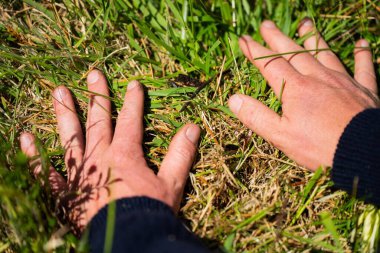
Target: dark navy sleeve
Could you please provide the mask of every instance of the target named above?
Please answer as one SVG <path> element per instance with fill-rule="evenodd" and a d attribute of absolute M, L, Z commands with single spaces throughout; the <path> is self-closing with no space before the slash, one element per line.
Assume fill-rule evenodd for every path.
<path fill-rule="evenodd" d="M 91 221 L 87 229 L 88 235 L 88 244 L 91 252 L 100 253 L 107 252 L 120 253 L 118 252 L 139 253 L 161 252 L 170 253 L 205 253 L 209 252 L 194 234 L 190 232 L 174 214 L 169 206 L 160 201 L 145 197 L 133 197 L 129 198 L 120 199 L 102 208 Z M 105 238 L 112 238 L 107 240 Z"/>
<path fill-rule="evenodd" d="M 346 127 L 339 141 L 334 158 L 332 172 L 332 179 L 336 187 L 344 190 L 356 197 L 362 199 L 379 207 L 380 205 L 380 109 L 367 109 L 354 117 Z"/>

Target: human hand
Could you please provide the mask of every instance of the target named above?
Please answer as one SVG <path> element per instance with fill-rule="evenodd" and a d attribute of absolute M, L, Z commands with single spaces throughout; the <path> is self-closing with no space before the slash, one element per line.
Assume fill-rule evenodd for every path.
<path fill-rule="evenodd" d="M 118 117 L 114 134 L 112 129 L 110 101 L 106 98 L 109 94 L 106 79 L 100 71 L 94 69 L 87 78 L 88 88 L 91 93 L 88 110 L 86 128 L 86 143 L 84 139 L 79 120 L 75 110 L 74 102 L 69 90 L 63 86 L 56 88 L 53 94 L 54 98 L 54 106 L 58 124 L 58 129 L 62 145 L 65 149 L 65 162 L 67 170 L 67 182 L 54 168 L 50 168 L 48 178 L 52 194 L 60 201 L 75 229 L 81 231 L 101 208 L 110 202 L 117 199 L 136 196 L 145 196 L 159 200 L 170 206 L 174 212 L 178 211 L 183 191 L 195 154 L 200 132 L 199 127 L 193 124 L 187 124 L 176 134 L 171 143 L 167 154 L 157 175 L 147 166 L 142 149 L 143 131 L 143 117 L 144 95 L 142 86 L 136 81 L 132 81 L 128 86 L 124 104 Z M 20 138 L 22 151 L 30 158 L 37 157 L 30 162 L 35 174 L 41 176 L 42 166 L 34 136 L 29 133 L 23 133 Z"/>
<path fill-rule="evenodd" d="M 317 34 L 306 39 L 303 48 L 286 36 L 270 21 L 264 21 L 260 30 L 264 39 L 271 49 L 267 49 L 256 42 L 249 36 L 243 36 L 239 41 L 240 47 L 244 54 L 260 71 L 269 83 L 277 97 L 281 97 L 282 107 L 282 117 L 257 100 L 245 95 L 237 94 L 229 98 L 229 106 L 236 116 L 249 128 L 281 150 L 291 158 L 301 165 L 313 170 L 321 166 L 332 166 L 333 157 L 340 137 L 345 127 L 355 115 L 367 108 L 379 106 L 375 73 L 369 45 L 364 39 L 357 42 L 355 52 L 355 79 L 351 78 L 338 58 L 329 50 L 326 42 Z M 300 36 L 310 35 L 315 29 L 310 19 L 305 19 L 298 28 Z M 312 50 L 318 49 L 317 57 L 313 56 L 316 51 L 286 54 L 282 56 L 262 58 L 271 55 L 304 50 Z"/>

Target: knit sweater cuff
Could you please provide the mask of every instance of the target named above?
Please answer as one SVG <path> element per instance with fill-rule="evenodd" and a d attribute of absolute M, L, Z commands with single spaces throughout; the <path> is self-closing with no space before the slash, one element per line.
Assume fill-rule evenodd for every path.
<path fill-rule="evenodd" d="M 346 127 L 340 139 L 334 156 L 332 174 L 332 179 L 336 187 L 344 190 L 358 198 L 362 198 L 366 201 L 374 204 L 380 207 L 380 189 L 379 185 L 380 173 L 380 109 L 368 109 L 361 112 L 354 117 Z"/>
<path fill-rule="evenodd" d="M 146 197 L 132 197 L 130 198 L 118 199 L 100 210 L 91 221 L 88 227 L 88 245 L 91 253 L 97 253 L 109 252 L 116 253 L 123 252 L 134 253 L 172 252 L 191 253 L 209 252 L 203 246 L 196 236 L 189 232 L 179 219 L 175 215 L 169 206 L 160 201 Z"/>
<path fill-rule="evenodd" d="M 130 215 L 136 212 L 143 215 L 149 215 L 149 213 L 155 213 L 155 214 L 159 213 L 169 215 L 174 215 L 173 211 L 167 205 L 160 201 L 151 198 L 145 197 L 133 197 L 129 198 L 119 199 L 115 202 L 115 212 L 118 216 L 122 216 L 126 214 Z M 92 227 L 106 227 L 108 211 L 109 208 L 111 208 L 110 205 L 107 205 L 101 209 L 95 216 L 90 223 Z"/>

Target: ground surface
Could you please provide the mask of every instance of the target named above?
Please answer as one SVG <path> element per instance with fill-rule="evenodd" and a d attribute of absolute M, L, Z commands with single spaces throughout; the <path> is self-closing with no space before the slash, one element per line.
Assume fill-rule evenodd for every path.
<path fill-rule="evenodd" d="M 146 126 L 145 145 L 147 158 L 153 169 L 157 169 L 175 132 L 185 123 L 192 121 L 200 125 L 203 131 L 198 156 L 191 173 L 180 216 L 186 220 L 189 227 L 213 248 L 218 245 L 228 252 L 307 252 L 320 250 L 334 252 L 369 251 L 379 235 L 371 230 L 379 226 L 380 213 L 370 206 L 352 200 L 340 191 L 333 191 L 327 176 L 319 171 L 313 174 L 298 166 L 277 150 L 240 124 L 226 107 L 227 99 L 237 91 L 260 99 L 276 111 L 281 111 L 281 105 L 258 72 L 242 55 L 237 46 L 238 35 L 249 34 L 261 41 L 257 28 L 263 19 L 273 19 L 286 34 L 297 40 L 296 28 L 300 20 L 306 16 L 311 17 L 328 42 L 350 70 L 353 66 L 353 43 L 360 38 L 366 38 L 373 48 L 374 62 L 379 63 L 380 51 L 380 9 L 378 0 L 348 1 L 308 1 L 264 0 L 258 1 L 132 0 L 81 0 L 43 1 L 25 0 L 21 1 L 0 1 L 0 129 L 1 133 L 0 176 L 0 252 L 58 251 L 81 250 L 83 245 L 68 231 L 64 221 L 57 219 L 57 208 L 30 175 L 25 166 L 26 160 L 18 151 L 18 134 L 26 129 L 37 134 L 44 144 L 46 160 L 50 159 L 64 176 L 65 172 L 52 106 L 51 91 L 58 85 L 66 85 L 76 95 L 78 108 L 84 123 L 88 94 L 85 83 L 86 73 L 95 67 L 104 71 L 109 79 L 115 118 L 129 80 L 139 79 L 147 89 L 145 122 Z M 196 85 L 214 78 L 195 98 L 190 99 L 196 87 L 182 86 L 192 84 Z M 187 101 L 191 102 L 181 111 Z M 380 73 L 378 64 L 375 70 Z"/>

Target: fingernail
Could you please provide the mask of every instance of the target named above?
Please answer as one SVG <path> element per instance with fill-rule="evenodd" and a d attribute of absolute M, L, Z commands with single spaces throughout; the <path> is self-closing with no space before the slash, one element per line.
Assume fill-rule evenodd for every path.
<path fill-rule="evenodd" d="M 273 28 L 277 27 L 276 26 L 274 23 L 274 22 L 267 20 L 263 22 L 262 25 L 263 27 L 272 29 Z"/>
<path fill-rule="evenodd" d="M 100 72 L 97 70 L 93 70 L 88 74 L 87 78 L 87 82 L 88 84 L 92 84 L 98 81 L 98 80 L 100 76 Z"/>
<path fill-rule="evenodd" d="M 66 92 L 63 88 L 59 87 L 58 90 L 58 95 L 56 99 L 60 102 L 64 102 L 63 101 L 66 95 Z"/>
<path fill-rule="evenodd" d="M 228 104 L 229 102 L 229 106 L 232 112 L 237 115 L 238 114 L 243 103 L 243 101 L 240 97 L 239 95 L 234 95 L 229 99 Z"/>
<path fill-rule="evenodd" d="M 301 26 L 309 27 L 313 27 L 314 25 L 313 21 L 309 18 L 306 18 L 301 21 Z"/>
<path fill-rule="evenodd" d="M 190 125 L 186 131 L 186 136 L 194 145 L 198 145 L 197 144 L 199 137 L 200 131 L 198 127 L 194 125 Z"/>
<path fill-rule="evenodd" d="M 240 37 L 245 40 L 245 41 L 252 40 L 252 37 L 248 35 L 244 35 Z"/>
<path fill-rule="evenodd" d="M 363 47 L 369 47 L 369 43 L 365 40 L 363 38 L 360 42 L 360 46 Z"/>
<path fill-rule="evenodd" d="M 31 145 L 32 141 L 32 137 L 28 134 L 22 134 L 20 138 L 21 145 L 25 148 L 29 147 Z"/>
<path fill-rule="evenodd" d="M 129 91 L 133 89 L 139 85 L 139 82 L 135 80 L 131 81 L 128 85 L 127 90 Z"/>

